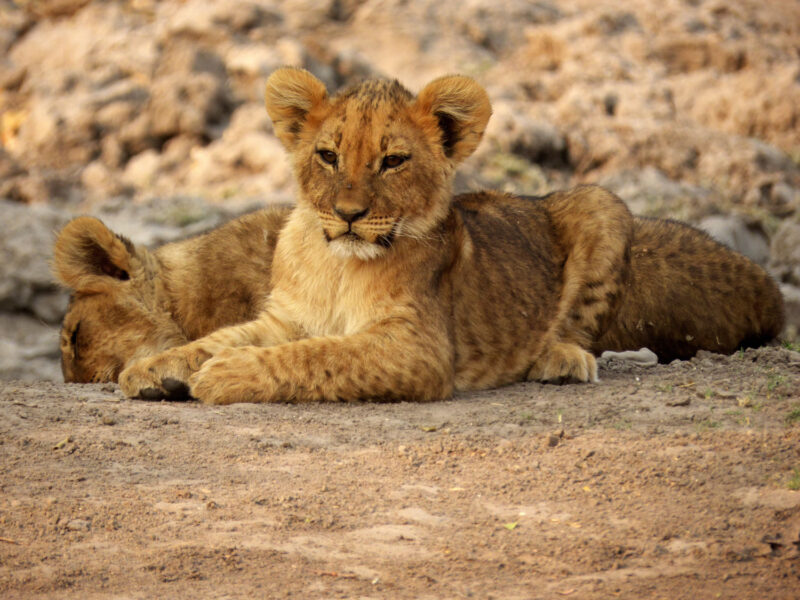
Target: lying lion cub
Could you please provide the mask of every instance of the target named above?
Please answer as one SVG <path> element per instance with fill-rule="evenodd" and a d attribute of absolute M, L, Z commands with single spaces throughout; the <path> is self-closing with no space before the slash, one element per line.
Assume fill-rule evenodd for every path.
<path fill-rule="evenodd" d="M 454 167 L 476 149 L 492 110 L 484 90 L 469 78 L 454 76 L 434 80 L 415 98 L 395 81 L 369 81 L 329 98 L 323 85 L 305 70 L 279 69 L 267 82 L 267 108 L 276 132 L 290 153 L 301 193 L 278 238 L 271 272 L 268 263 L 275 230 L 265 226 L 246 237 L 229 232 L 198 263 L 190 248 L 205 238 L 167 246 L 151 255 L 142 254 L 137 267 L 127 270 L 120 262 L 138 252 L 116 237 L 103 257 L 103 243 L 59 241 L 56 250 L 56 271 L 79 295 L 65 323 L 65 373 L 70 373 L 70 349 L 80 358 L 84 328 L 78 305 L 95 295 L 96 310 L 108 313 L 106 348 L 117 334 L 144 341 L 138 356 L 188 340 L 230 320 L 247 319 L 258 308 L 257 318 L 129 364 L 124 357 L 109 369 L 73 368 L 74 377 L 111 378 L 125 364 L 118 381 L 126 395 L 147 398 L 191 396 L 210 403 L 401 398 L 419 400 L 446 398 L 455 390 L 479 389 L 527 379 L 594 381 L 598 370 L 592 352 L 648 346 L 663 358 L 690 355 L 699 348 L 726 352 L 775 337 L 782 324 L 782 300 L 775 285 L 762 269 L 689 227 L 665 221 L 634 220 L 620 199 L 597 187 L 583 187 L 534 200 L 487 192 L 451 198 Z M 172 325 L 113 328 L 127 318 L 109 308 L 134 289 L 136 269 L 149 274 L 158 301 L 145 308 Z M 81 254 L 93 259 L 93 279 L 129 288 L 105 305 L 99 283 L 81 289 Z M 261 291 L 272 288 L 261 306 Z"/>
<path fill-rule="evenodd" d="M 230 222 L 206 234 L 183 241 L 165 245 L 151 252 L 112 232 L 100 220 L 90 217 L 75 218 L 62 229 L 55 243 L 53 268 L 59 281 L 74 292 L 63 323 L 60 338 L 62 372 L 66 382 L 116 382 L 123 368 L 133 361 L 194 340 L 222 327 L 255 319 L 270 290 L 269 275 L 277 236 L 289 213 L 289 207 L 276 207 L 258 211 Z"/>

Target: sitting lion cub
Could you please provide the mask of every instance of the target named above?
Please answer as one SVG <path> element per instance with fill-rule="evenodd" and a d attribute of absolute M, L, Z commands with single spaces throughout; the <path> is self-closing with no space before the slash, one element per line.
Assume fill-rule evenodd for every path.
<path fill-rule="evenodd" d="M 454 167 L 476 149 L 492 110 L 484 90 L 469 78 L 454 76 L 434 80 L 415 98 L 395 81 L 369 81 L 329 98 L 323 85 L 305 70 L 279 69 L 267 82 L 267 108 L 279 138 L 290 152 L 301 193 L 278 238 L 272 267 L 249 271 L 249 284 L 263 271 L 263 285 L 272 287 L 256 320 L 229 327 L 129 365 L 118 377 L 126 395 L 146 398 L 192 396 L 208 403 L 402 398 L 416 400 L 444 399 L 455 390 L 479 389 L 527 379 L 593 381 L 598 373 L 592 351 L 647 346 L 677 354 L 701 347 L 724 352 L 776 336 L 782 323 L 782 301 L 775 285 L 760 268 L 688 227 L 661 221 L 634 220 L 621 200 L 600 188 L 584 187 L 533 200 L 485 192 L 451 198 Z M 249 294 L 253 288 L 230 286 L 230 294 Z M 216 276 L 200 286 L 220 286 Z"/>

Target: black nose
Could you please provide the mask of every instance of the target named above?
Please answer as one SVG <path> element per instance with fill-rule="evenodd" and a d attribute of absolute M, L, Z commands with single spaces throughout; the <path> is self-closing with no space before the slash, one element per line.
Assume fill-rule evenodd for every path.
<path fill-rule="evenodd" d="M 337 208 L 334 208 L 334 212 L 344 221 L 351 224 L 356 221 L 364 217 L 367 213 L 369 209 L 357 210 L 353 211 L 341 210 Z"/>

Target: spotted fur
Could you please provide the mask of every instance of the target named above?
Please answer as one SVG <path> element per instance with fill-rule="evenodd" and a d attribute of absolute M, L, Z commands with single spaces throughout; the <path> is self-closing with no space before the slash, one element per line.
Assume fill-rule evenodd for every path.
<path fill-rule="evenodd" d="M 201 236 L 161 247 L 153 253 L 126 242 L 94 218 L 74 219 L 58 236 L 54 267 L 60 282 L 74 291 L 61 331 L 62 371 L 66 382 L 115 382 L 121 370 L 134 361 L 200 337 L 222 327 L 254 319 L 270 290 L 271 265 L 276 239 L 290 211 L 289 207 L 270 208 L 248 215 Z M 606 331 L 591 341 L 592 353 L 650 347 L 662 361 L 692 357 L 699 349 L 729 353 L 742 346 L 761 345 L 781 330 L 780 300 L 772 282 L 761 268 L 710 239 L 706 234 L 679 222 L 635 217 L 629 269 L 613 308 L 604 321 L 596 321 L 595 331 Z M 522 210 L 539 216 L 528 221 L 536 239 L 551 236 L 552 219 L 545 208 L 549 198 L 524 198 Z M 472 217 L 488 202 L 500 208 L 507 197 L 487 192 L 454 197 L 454 209 Z M 614 294 L 604 281 L 586 281 L 579 304 L 593 308 L 585 313 L 591 318 L 602 300 L 614 301 Z M 484 353 L 475 337 L 467 337 L 462 344 L 470 347 L 477 366 Z M 561 252 L 554 255 L 541 255 L 536 259 L 558 272 Z M 513 218 L 513 211 L 496 215 L 500 219 Z M 471 236 L 480 236 L 479 230 L 473 227 Z"/>
<path fill-rule="evenodd" d="M 597 374 L 593 351 L 606 335 L 611 346 L 638 338 L 615 326 L 615 315 L 624 308 L 627 320 L 655 321 L 672 306 L 649 306 L 637 313 L 637 294 L 655 298 L 657 288 L 644 272 L 635 280 L 637 223 L 619 199 L 598 187 L 584 187 L 533 201 L 495 193 L 473 194 L 454 201 L 450 192 L 454 168 L 476 148 L 492 110 L 484 90 L 473 81 L 459 75 L 435 80 L 414 97 L 395 82 L 373 80 L 329 98 L 323 85 L 306 71 L 281 68 L 267 83 L 267 108 L 277 134 L 290 153 L 299 190 L 298 203 L 280 233 L 272 266 L 272 289 L 257 319 L 220 330 L 193 342 L 136 362 L 120 373 L 120 385 L 127 395 L 150 398 L 187 393 L 208 403 L 375 399 L 433 400 L 447 397 L 455 390 L 481 389 L 526 379 L 593 381 Z M 756 266 L 748 262 L 737 272 L 757 303 L 735 302 L 732 311 L 746 315 L 747 326 L 731 325 L 731 338 L 764 338 L 775 334 L 781 319 L 780 294 Z M 698 292 L 682 284 L 680 291 L 690 301 Z M 714 246 L 725 264 L 733 254 Z"/>
<path fill-rule="evenodd" d="M 58 280 L 73 292 L 62 326 L 60 340 L 62 373 L 65 381 L 82 383 L 116 381 L 120 372 L 133 361 L 194 340 L 222 327 L 254 319 L 270 290 L 271 261 L 278 233 L 289 213 L 286 207 L 265 209 L 245 216 L 204 235 L 165 245 L 151 252 L 110 231 L 99 219 L 88 217 L 75 218 L 60 231 L 54 247 L 53 270 Z"/>

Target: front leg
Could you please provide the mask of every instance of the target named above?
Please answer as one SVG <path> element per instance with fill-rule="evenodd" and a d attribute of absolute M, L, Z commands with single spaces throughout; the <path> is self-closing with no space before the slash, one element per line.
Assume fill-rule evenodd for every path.
<path fill-rule="evenodd" d="M 170 349 L 151 357 L 147 357 L 137 361 L 122 371 L 119 377 L 119 383 L 122 390 L 127 396 L 145 399 L 186 399 L 189 394 L 189 377 L 201 368 L 206 361 L 225 349 L 255 344 L 264 345 L 282 343 L 296 337 L 296 330 L 269 312 L 265 312 L 258 320 L 243 324 L 224 328 L 188 344 Z"/>
<path fill-rule="evenodd" d="M 208 361 L 190 379 L 190 389 L 193 397 L 210 404 L 228 404 L 238 402 L 279 402 L 377 400 L 398 399 L 424 401 L 443 399 L 452 394 L 454 379 L 452 347 L 447 338 L 400 330 L 378 330 L 349 336 L 311 338 L 267 348 L 245 347 L 224 350 Z"/>

